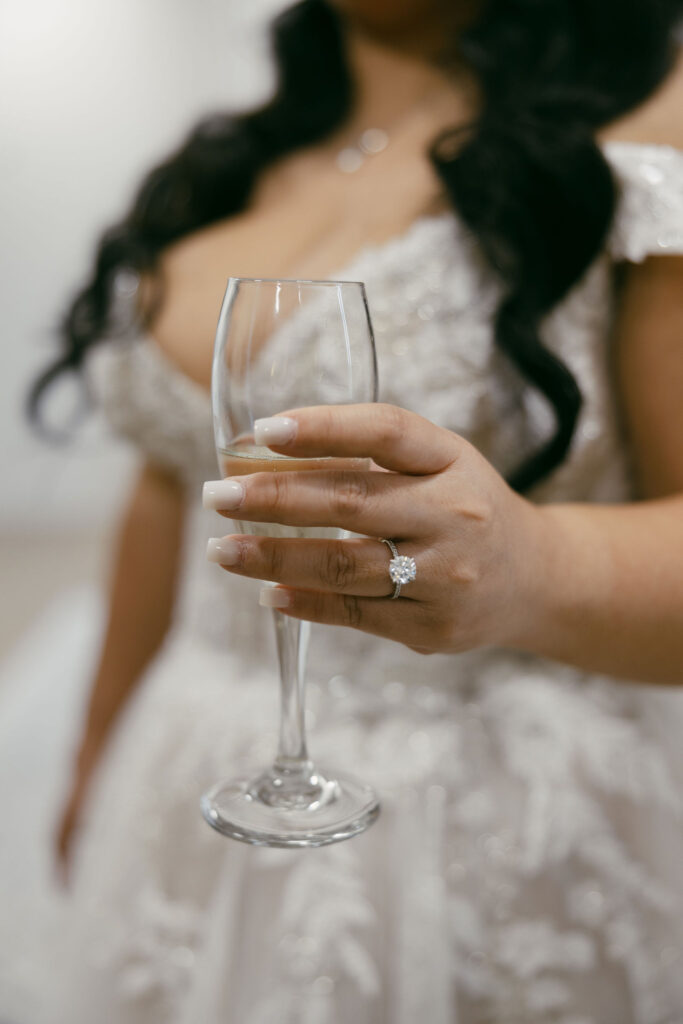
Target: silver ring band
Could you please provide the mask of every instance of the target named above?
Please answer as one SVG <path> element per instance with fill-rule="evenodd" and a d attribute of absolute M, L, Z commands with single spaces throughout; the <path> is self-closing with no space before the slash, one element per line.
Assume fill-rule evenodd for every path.
<path fill-rule="evenodd" d="M 390 549 L 392 556 L 389 565 L 389 576 L 394 585 L 394 591 L 390 598 L 394 600 L 400 596 L 402 586 L 407 583 L 413 581 L 416 577 L 417 570 L 415 561 L 412 557 L 400 555 L 394 542 L 390 539 L 380 537 L 380 541 Z"/>

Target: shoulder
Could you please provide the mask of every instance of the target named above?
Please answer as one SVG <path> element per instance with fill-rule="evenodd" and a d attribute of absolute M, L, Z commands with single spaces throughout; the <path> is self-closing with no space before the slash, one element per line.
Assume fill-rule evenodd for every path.
<path fill-rule="evenodd" d="M 668 146 L 683 150 L 683 47 L 679 50 L 677 60 L 666 78 L 652 95 L 636 108 L 604 128 L 599 135 L 599 142 L 624 142 Z"/>
<path fill-rule="evenodd" d="M 615 261 L 641 262 L 651 255 L 683 255 L 683 249 L 683 108 L 683 60 L 680 56 L 667 78 L 656 92 L 642 105 L 601 132 L 598 139 L 613 171 L 618 189 L 618 202 L 607 243 L 607 250 Z"/>

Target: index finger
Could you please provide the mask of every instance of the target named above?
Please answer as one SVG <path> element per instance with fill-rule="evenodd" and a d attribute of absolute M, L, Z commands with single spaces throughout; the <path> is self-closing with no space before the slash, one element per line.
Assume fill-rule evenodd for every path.
<path fill-rule="evenodd" d="M 462 439 L 417 414 L 390 404 L 368 403 L 369 404 L 315 406 L 288 411 L 272 417 L 256 420 L 254 426 L 254 443 L 266 446 L 281 454 L 302 457 L 340 456 L 370 458 L 383 468 L 400 473 L 419 475 L 440 472 L 457 459 Z"/>

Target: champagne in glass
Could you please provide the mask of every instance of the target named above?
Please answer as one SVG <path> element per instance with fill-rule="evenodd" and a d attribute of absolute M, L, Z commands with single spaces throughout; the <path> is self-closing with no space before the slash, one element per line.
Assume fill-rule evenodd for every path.
<path fill-rule="evenodd" d="M 296 458 L 279 455 L 268 448 L 254 444 L 252 435 L 234 440 L 230 448 L 218 448 L 219 464 L 224 477 L 235 476 L 267 471 L 274 472 L 284 472 L 322 470 L 352 471 L 369 469 L 371 460 L 360 458 Z M 258 522 L 244 522 L 235 520 L 241 533 L 261 536 L 302 538 L 306 537 L 331 539 L 343 536 L 345 532 L 333 527 L 300 527 Z"/>
<path fill-rule="evenodd" d="M 215 438 L 220 469 L 224 476 L 263 472 L 297 472 L 369 469 L 369 460 L 337 458 L 292 458 L 253 444 L 253 421 L 293 408 L 314 405 L 371 402 L 377 399 L 377 369 L 373 334 L 363 283 L 357 282 L 313 281 L 230 278 L 223 303 L 216 338 L 212 378 L 212 398 Z M 310 625 L 273 610 L 280 674 L 281 710 L 279 745 L 273 765 L 256 777 L 217 782 L 201 799 L 202 812 L 210 825 L 226 836 L 257 845 L 292 847 L 317 846 L 346 839 L 365 830 L 376 818 L 380 808 L 373 790 L 361 781 L 317 768 L 308 755 L 304 725 L 304 682 L 307 642 Z M 294 527 L 277 524 L 238 522 L 240 532 L 282 538 L 337 538 L 345 536 L 344 530 L 325 527 Z"/>

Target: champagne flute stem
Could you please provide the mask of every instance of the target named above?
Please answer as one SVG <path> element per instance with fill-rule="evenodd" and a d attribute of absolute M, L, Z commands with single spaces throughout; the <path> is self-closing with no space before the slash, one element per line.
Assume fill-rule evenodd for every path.
<path fill-rule="evenodd" d="M 310 628 L 310 623 L 291 618 L 273 609 L 280 674 L 281 707 L 279 745 L 275 765 L 276 769 L 289 771 L 309 765 L 305 732 L 305 674 Z"/>

